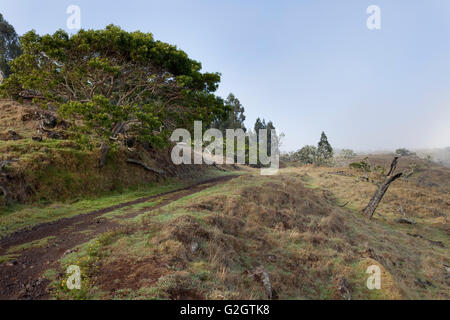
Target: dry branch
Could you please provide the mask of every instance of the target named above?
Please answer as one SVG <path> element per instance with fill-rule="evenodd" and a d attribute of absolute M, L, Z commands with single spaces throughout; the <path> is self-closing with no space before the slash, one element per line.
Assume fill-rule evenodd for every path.
<path fill-rule="evenodd" d="M 273 297 L 273 289 L 270 280 L 268 272 L 266 271 L 262 265 L 257 267 L 254 271 L 254 272 L 249 275 L 251 277 L 255 277 L 261 281 L 265 289 L 267 297 L 271 300 Z"/>
<path fill-rule="evenodd" d="M 132 159 L 128 159 L 127 162 L 133 164 L 138 165 L 144 168 L 145 170 L 153 172 L 160 175 L 165 175 L 165 171 L 158 169 L 150 167 L 144 163 L 137 160 Z"/>
<path fill-rule="evenodd" d="M 388 175 L 386 179 L 380 186 L 371 199 L 368 204 L 363 210 L 363 214 L 371 219 L 378 205 L 392 182 L 396 180 L 401 177 L 403 173 L 399 173 L 392 175 L 396 168 L 398 161 L 398 157 L 395 157 L 391 164 L 391 167 Z"/>
<path fill-rule="evenodd" d="M 391 176 L 394 171 L 396 168 L 398 162 L 398 158 L 400 157 L 394 157 L 394 159 L 391 164 L 390 169 L 387 175 L 385 176 Z"/>
<path fill-rule="evenodd" d="M 213 165 L 215 168 L 221 171 L 222 171 L 226 172 L 227 170 L 221 167 L 219 167 L 214 161 Z"/>
<path fill-rule="evenodd" d="M 339 207 L 344 207 L 351 201 L 347 201 L 347 202 L 341 205 L 337 204 Z"/>

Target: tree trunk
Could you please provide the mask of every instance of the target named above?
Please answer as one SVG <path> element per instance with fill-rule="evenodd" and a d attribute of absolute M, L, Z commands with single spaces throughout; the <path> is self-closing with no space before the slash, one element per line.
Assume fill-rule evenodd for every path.
<path fill-rule="evenodd" d="M 401 177 L 403 173 L 399 173 L 392 175 L 395 170 L 398 161 L 398 157 L 395 157 L 392 163 L 391 162 L 391 167 L 388 175 L 386 179 L 380 186 L 371 199 L 366 207 L 362 211 L 365 216 L 372 218 L 378 205 L 392 182 L 396 180 Z"/>
<path fill-rule="evenodd" d="M 99 166 L 101 168 L 105 166 L 108 152 L 109 152 L 109 146 L 104 142 L 102 142 L 100 148 L 101 153 L 100 157 Z"/>
<path fill-rule="evenodd" d="M 3 194 L 4 198 L 4 204 L 7 205 L 8 205 L 9 201 L 9 194 L 6 188 L 1 185 L 0 186 L 0 190 Z"/>

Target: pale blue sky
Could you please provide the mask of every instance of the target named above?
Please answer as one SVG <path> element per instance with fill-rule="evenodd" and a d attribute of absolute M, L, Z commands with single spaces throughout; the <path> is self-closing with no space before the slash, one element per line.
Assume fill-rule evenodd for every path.
<path fill-rule="evenodd" d="M 81 27 L 98 29 L 113 23 L 128 31 L 139 30 L 153 33 L 155 38 L 176 45 L 202 64 L 204 71 L 222 72 L 222 81 L 218 94 L 224 97 L 232 91 L 246 107 L 247 126 L 252 126 L 257 116 L 272 120 L 277 128 L 286 133 L 283 150 L 295 150 L 306 144 L 316 144 L 323 129 L 333 145 L 340 148 L 352 148 L 356 150 L 390 149 L 399 147 L 416 148 L 450 146 L 450 0 L 299 0 L 295 1 L 229 0 L 154 0 L 150 1 L 60 0 L 0 0 L 0 11 L 20 35 L 34 28 L 39 34 L 52 33 L 60 28 L 66 29 L 67 7 L 72 4 L 81 6 Z M 381 7 L 381 30 L 368 30 L 366 8 L 373 4 Z"/>

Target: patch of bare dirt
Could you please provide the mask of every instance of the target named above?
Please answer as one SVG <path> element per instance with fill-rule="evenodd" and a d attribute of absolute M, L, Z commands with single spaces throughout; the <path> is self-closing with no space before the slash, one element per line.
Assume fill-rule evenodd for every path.
<path fill-rule="evenodd" d="M 136 260 L 126 257 L 122 257 L 101 266 L 102 271 L 97 278 L 97 282 L 102 284 L 102 290 L 114 294 L 117 290 L 124 289 L 129 289 L 136 290 L 144 286 L 150 286 L 155 284 L 161 276 L 167 273 L 168 268 L 160 261 L 155 257 L 146 257 L 140 260 Z"/>

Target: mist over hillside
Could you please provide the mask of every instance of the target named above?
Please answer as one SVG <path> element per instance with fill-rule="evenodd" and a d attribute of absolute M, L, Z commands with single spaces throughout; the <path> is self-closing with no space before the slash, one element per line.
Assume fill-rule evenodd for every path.
<path fill-rule="evenodd" d="M 430 154 L 432 161 L 445 166 L 450 167 L 450 146 L 445 148 L 424 149 L 420 149 L 416 150 L 417 155 L 420 157 L 425 157 Z"/>

